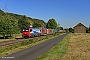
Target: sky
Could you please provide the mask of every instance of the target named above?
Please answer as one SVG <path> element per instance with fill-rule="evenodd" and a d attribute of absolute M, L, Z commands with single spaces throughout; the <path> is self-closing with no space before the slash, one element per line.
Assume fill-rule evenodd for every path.
<path fill-rule="evenodd" d="M 72 27 L 72 28 L 79 23 L 81 23 L 85 25 L 87 27 L 89 27 L 90 23 L 90 0 L 0 0 L 0 9 L 1 9 L 7 12 L 18 14 L 25 15 L 29 17 L 40 19 L 46 21 L 44 22 L 49 22 L 47 21 L 51 18 L 53 18 L 57 21 L 56 22 L 60 24 L 60 26 L 65 27 L 63 28 L 68 28 Z"/>

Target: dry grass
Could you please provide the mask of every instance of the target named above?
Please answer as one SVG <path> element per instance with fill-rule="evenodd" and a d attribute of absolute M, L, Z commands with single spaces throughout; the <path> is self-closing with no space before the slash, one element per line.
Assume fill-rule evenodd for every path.
<path fill-rule="evenodd" d="M 8 41 L 13 40 L 16 38 L 11 38 L 13 39 L 0 39 L 0 42 Z"/>
<path fill-rule="evenodd" d="M 60 60 L 90 60 L 90 34 L 88 33 L 81 33 L 83 34 L 77 33 L 73 33 L 75 34 L 71 34 L 71 36 L 68 47 L 68 51 L 66 53 Z"/>

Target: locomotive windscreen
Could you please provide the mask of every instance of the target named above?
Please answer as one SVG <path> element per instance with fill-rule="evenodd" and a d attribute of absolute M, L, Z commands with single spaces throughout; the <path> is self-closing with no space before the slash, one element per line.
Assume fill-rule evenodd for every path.
<path fill-rule="evenodd" d="M 29 28 L 24 28 L 23 31 L 28 32 Z"/>

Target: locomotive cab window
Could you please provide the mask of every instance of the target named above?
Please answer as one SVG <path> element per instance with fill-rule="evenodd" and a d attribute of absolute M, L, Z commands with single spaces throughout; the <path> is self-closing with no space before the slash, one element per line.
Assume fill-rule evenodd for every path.
<path fill-rule="evenodd" d="M 24 28 L 23 31 L 28 32 L 28 28 Z"/>
<path fill-rule="evenodd" d="M 30 33 L 32 30 L 33 29 L 30 29 Z"/>

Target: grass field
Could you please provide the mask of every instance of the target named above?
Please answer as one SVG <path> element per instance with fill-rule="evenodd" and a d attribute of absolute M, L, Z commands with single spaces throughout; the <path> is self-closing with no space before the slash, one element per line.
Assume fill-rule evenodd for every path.
<path fill-rule="evenodd" d="M 71 34 L 71 38 L 69 42 L 68 49 L 67 53 L 60 59 L 63 60 L 90 60 L 90 34 L 88 33 L 83 33 L 81 34 Z"/>
<path fill-rule="evenodd" d="M 79 33 L 72 33 L 67 36 L 54 47 L 48 52 L 37 58 L 37 60 L 90 60 L 90 34 L 88 33 L 81 33 L 83 34 Z"/>

